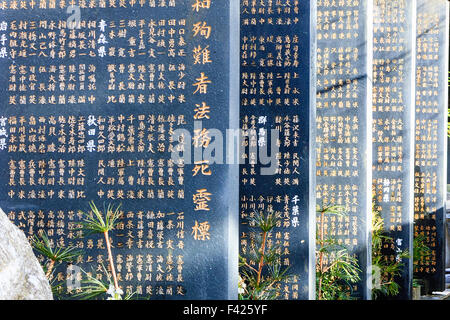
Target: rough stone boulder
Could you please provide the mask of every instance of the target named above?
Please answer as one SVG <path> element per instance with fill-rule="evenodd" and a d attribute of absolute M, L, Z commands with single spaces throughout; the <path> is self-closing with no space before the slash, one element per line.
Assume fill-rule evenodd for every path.
<path fill-rule="evenodd" d="M 53 299 L 49 283 L 39 263 L 36 258 L 28 241 L 23 232 L 10 222 L 4 212 L 0 208 L 0 300 L 49 300 Z"/>

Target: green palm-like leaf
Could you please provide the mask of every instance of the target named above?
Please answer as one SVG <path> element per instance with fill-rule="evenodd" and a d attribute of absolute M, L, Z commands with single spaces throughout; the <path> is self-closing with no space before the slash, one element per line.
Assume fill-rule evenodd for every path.
<path fill-rule="evenodd" d="M 88 300 L 97 298 L 107 292 L 111 283 L 111 279 L 104 265 L 102 263 L 103 272 L 107 277 L 108 281 L 104 281 L 96 278 L 87 273 L 83 270 L 81 270 L 87 278 L 83 280 L 82 279 L 81 284 L 82 284 L 80 292 L 73 296 L 82 300 Z"/>
<path fill-rule="evenodd" d="M 319 214 L 332 215 L 340 216 L 342 217 L 347 215 L 347 211 L 346 211 L 344 206 L 336 205 L 334 206 L 326 207 L 322 209 L 322 210 L 318 212 Z"/>
<path fill-rule="evenodd" d="M 270 232 L 277 224 L 280 220 L 280 218 L 276 216 L 276 213 L 272 211 L 268 211 L 267 214 L 262 213 L 255 210 L 254 215 L 249 218 L 249 224 L 253 227 L 261 229 L 262 232 Z"/>
<path fill-rule="evenodd" d="M 110 231 L 114 229 L 119 221 L 118 221 L 121 216 L 120 208 L 122 204 L 120 204 L 115 208 L 111 203 L 103 210 L 106 214 L 99 210 L 93 201 L 89 203 L 92 214 L 81 211 L 80 212 L 82 215 L 83 219 L 80 223 L 82 227 L 81 229 L 85 231 L 87 235 L 99 233 L 102 234 Z"/>
<path fill-rule="evenodd" d="M 239 295 L 239 300 L 273 300 L 279 298 L 281 291 L 281 281 L 288 281 L 288 268 L 282 267 L 280 263 L 282 246 L 269 240 L 270 234 L 274 228 L 280 225 L 281 221 L 280 216 L 273 211 L 261 212 L 255 211 L 249 217 L 249 227 L 255 229 L 254 235 L 251 239 L 246 255 L 239 258 L 239 271 L 241 279 L 245 282 L 246 286 L 245 291 Z"/>
<path fill-rule="evenodd" d="M 426 237 L 423 235 L 416 235 L 418 236 L 414 237 L 413 244 L 413 249 L 414 247 L 413 253 L 413 257 L 414 265 L 416 266 L 422 259 L 427 257 L 431 255 L 432 251 L 431 250 L 426 244 Z"/>
<path fill-rule="evenodd" d="M 53 248 L 47 235 L 44 231 L 39 235 L 34 235 L 33 242 L 32 240 L 32 245 L 35 250 L 40 253 L 45 257 L 57 263 L 64 262 L 71 262 L 83 253 L 75 247 L 68 246 L 64 248 L 57 245 Z"/>
<path fill-rule="evenodd" d="M 405 266 L 402 260 L 410 258 L 409 252 L 407 250 L 396 253 L 396 260 L 390 260 L 383 251 L 383 249 L 386 244 L 390 244 L 394 242 L 393 238 L 386 235 L 387 231 L 385 230 L 383 218 L 376 208 L 375 202 L 373 202 L 372 209 L 373 214 L 372 219 L 372 264 L 380 270 L 381 278 L 373 277 L 374 284 L 374 288 L 372 291 L 372 298 L 375 300 L 382 296 L 397 296 L 400 290 L 400 285 L 396 281 L 397 277 L 400 276 Z M 375 283 L 378 280 L 379 282 Z"/>
<path fill-rule="evenodd" d="M 358 260 L 352 255 L 350 255 L 347 247 L 339 243 L 337 239 L 332 237 L 326 237 L 322 233 L 324 220 L 318 225 L 317 236 L 317 244 L 316 252 L 317 256 L 316 275 L 317 291 L 318 299 L 320 291 L 320 299 L 325 300 L 350 300 L 353 293 L 352 288 L 354 284 L 360 281 L 360 276 L 361 270 L 359 267 Z M 343 217 L 347 215 L 345 207 L 341 206 L 332 206 L 323 209 L 317 213 L 322 217 L 329 215 L 334 215 L 339 217 Z M 325 264 L 323 261 L 327 261 Z"/>

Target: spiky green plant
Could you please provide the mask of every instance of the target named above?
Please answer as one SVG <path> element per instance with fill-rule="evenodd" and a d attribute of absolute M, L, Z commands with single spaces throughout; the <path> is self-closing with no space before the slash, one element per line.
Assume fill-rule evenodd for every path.
<path fill-rule="evenodd" d="M 432 250 L 426 245 L 426 237 L 423 235 L 418 235 L 414 236 L 413 245 L 413 265 L 415 270 L 419 265 L 420 261 L 421 261 L 432 254 Z M 418 287 L 422 282 L 422 280 L 414 276 L 413 279 L 413 287 Z"/>
<path fill-rule="evenodd" d="M 44 230 L 41 233 L 35 234 L 31 242 L 32 246 L 36 252 L 41 254 L 45 259 L 42 265 L 43 269 L 50 284 L 54 297 L 58 296 L 63 287 L 63 282 L 58 280 L 53 274 L 57 267 L 58 266 L 64 263 L 70 264 L 79 257 L 82 253 L 78 248 L 70 246 L 65 247 L 61 247 L 57 245 L 53 246 Z"/>
<path fill-rule="evenodd" d="M 116 289 L 112 281 L 111 277 L 104 264 L 101 264 L 102 268 L 101 273 L 105 275 L 107 279 L 102 281 L 102 276 L 98 277 L 95 277 L 81 269 L 85 276 L 81 283 L 81 287 L 79 292 L 73 296 L 82 300 L 87 300 L 96 299 L 102 297 L 108 300 L 122 300 L 123 291 L 121 289 L 117 290 Z M 124 300 L 132 300 L 136 293 L 127 293 L 123 299 Z"/>
<path fill-rule="evenodd" d="M 254 240 L 251 244 L 247 256 L 239 256 L 239 271 L 240 275 L 239 292 L 239 300 L 275 300 L 280 296 L 279 285 L 282 281 L 286 281 L 291 277 L 288 273 L 288 267 L 281 267 L 281 246 L 276 244 L 268 245 L 268 237 L 270 233 L 276 227 L 280 220 L 273 211 L 262 212 L 254 211 L 254 215 L 249 218 L 249 226 L 257 232 Z"/>
<path fill-rule="evenodd" d="M 326 237 L 325 230 L 325 217 L 332 215 L 340 217 L 346 216 L 345 208 L 341 206 L 331 206 L 318 211 L 320 218 L 320 222 L 318 226 L 316 244 L 316 288 L 316 299 L 321 300 L 345 300 L 352 299 L 351 296 L 352 285 L 356 283 L 360 280 L 360 275 L 361 270 L 355 256 L 350 254 L 348 248 L 338 243 L 338 241 L 330 236 Z M 324 263 L 326 259 L 329 263 Z"/>
<path fill-rule="evenodd" d="M 83 215 L 83 221 L 81 221 L 82 228 L 86 233 L 86 235 L 97 234 L 95 233 L 103 234 L 110 231 L 114 230 L 119 221 L 121 214 L 120 210 L 121 204 L 120 204 L 115 208 L 111 203 L 101 212 L 92 200 L 89 204 L 92 214 L 89 212 L 78 211 Z M 106 211 L 106 215 L 102 213 Z"/>
<path fill-rule="evenodd" d="M 402 260 L 409 258 L 409 251 L 401 251 L 396 254 L 396 259 L 392 261 L 388 259 L 382 252 L 383 246 L 387 243 L 393 243 L 393 238 L 386 235 L 386 232 L 384 226 L 384 221 L 382 217 L 375 207 L 373 202 L 372 209 L 373 216 L 372 219 L 372 257 L 373 273 L 377 270 L 379 271 L 379 278 L 373 274 L 373 282 L 372 299 L 376 300 L 382 297 L 391 296 L 395 296 L 399 294 L 400 286 L 396 281 L 396 278 L 401 275 L 402 270 L 405 266 Z"/>
<path fill-rule="evenodd" d="M 113 256 L 111 248 L 111 243 L 109 235 L 109 232 L 113 231 L 117 225 L 122 214 L 120 210 L 121 205 L 120 204 L 115 208 L 111 203 L 101 212 L 97 207 L 92 200 L 89 204 L 91 211 L 90 213 L 86 213 L 80 210 L 83 219 L 80 223 L 83 229 L 87 235 L 94 234 L 103 234 L 106 244 L 108 254 L 108 258 L 110 266 L 114 284 L 115 290 L 117 291 L 121 290 L 119 286 L 115 268 Z"/>
<path fill-rule="evenodd" d="M 102 295 L 106 294 L 109 288 L 110 283 L 92 276 L 92 275 L 88 273 L 81 269 L 85 276 L 81 282 L 81 286 L 79 293 L 74 294 L 74 297 L 78 298 L 82 300 L 88 300 L 97 298 Z M 109 280 L 109 275 L 108 278 Z"/>
<path fill-rule="evenodd" d="M 57 245 L 54 247 L 52 246 L 48 237 L 44 231 L 39 234 L 34 236 L 32 241 L 32 245 L 35 250 L 42 255 L 48 260 L 48 264 L 45 266 L 47 279 L 50 279 L 55 267 L 59 264 L 65 262 L 69 263 L 76 259 L 77 257 L 81 255 L 81 251 L 75 247 L 69 246 L 64 248 Z"/>
<path fill-rule="evenodd" d="M 417 267 L 422 259 L 426 258 L 432 254 L 432 250 L 426 245 L 426 237 L 423 235 L 418 235 L 414 237 L 413 244 L 413 261 L 414 267 Z"/>

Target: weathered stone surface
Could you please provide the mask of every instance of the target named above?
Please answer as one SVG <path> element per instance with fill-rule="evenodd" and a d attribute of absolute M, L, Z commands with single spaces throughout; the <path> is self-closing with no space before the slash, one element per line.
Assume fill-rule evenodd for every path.
<path fill-rule="evenodd" d="M 50 286 L 42 269 L 34 254 L 30 245 L 23 232 L 10 222 L 4 212 L 0 208 L 0 300 L 49 300 L 53 299 Z"/>

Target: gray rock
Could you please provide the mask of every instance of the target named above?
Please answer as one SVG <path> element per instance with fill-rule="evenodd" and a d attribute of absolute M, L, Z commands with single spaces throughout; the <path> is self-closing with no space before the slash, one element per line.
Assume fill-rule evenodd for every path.
<path fill-rule="evenodd" d="M 53 300 L 51 288 L 42 268 L 36 258 L 28 241 L 23 232 L 10 222 L 4 212 L 0 208 L 0 300 Z"/>

